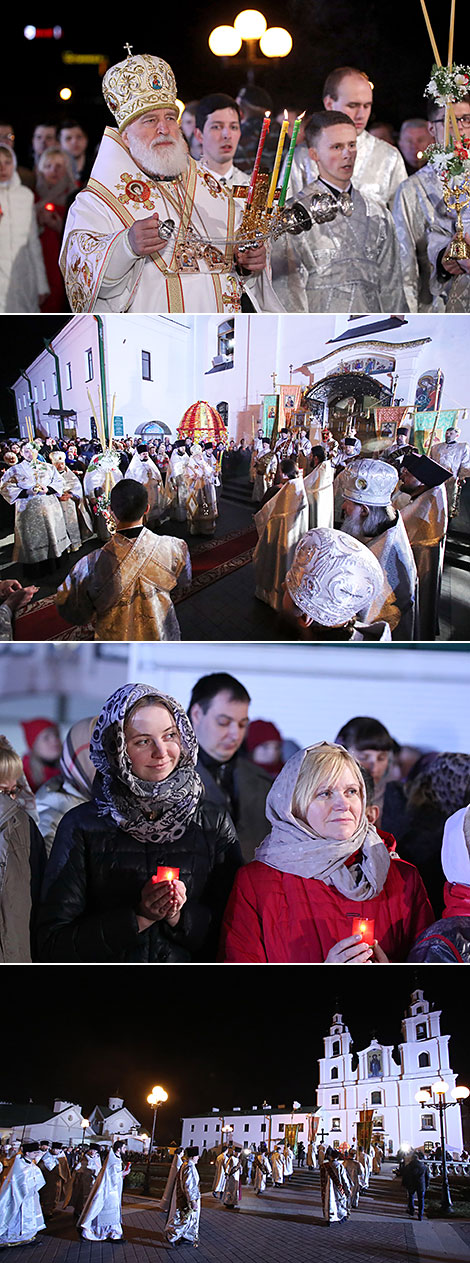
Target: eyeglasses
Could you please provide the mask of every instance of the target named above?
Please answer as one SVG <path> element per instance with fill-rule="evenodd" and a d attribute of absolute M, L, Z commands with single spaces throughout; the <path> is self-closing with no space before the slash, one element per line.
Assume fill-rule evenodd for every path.
<path fill-rule="evenodd" d="M 3 786 L 0 786 L 0 793 L 4 794 L 12 799 L 15 798 L 18 792 L 18 787 L 16 784 L 11 790 Z"/>
<path fill-rule="evenodd" d="M 470 125 L 470 113 L 461 116 L 456 119 L 457 125 L 466 127 Z M 445 115 L 444 115 L 431 120 L 435 123 L 441 123 L 445 121 Z"/>

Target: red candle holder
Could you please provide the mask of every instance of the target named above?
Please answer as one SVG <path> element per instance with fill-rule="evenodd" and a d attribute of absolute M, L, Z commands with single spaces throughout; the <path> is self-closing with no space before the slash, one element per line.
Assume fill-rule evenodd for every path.
<path fill-rule="evenodd" d="M 353 934 L 360 934 L 363 942 L 371 946 L 373 946 L 375 939 L 375 923 L 373 919 L 368 919 L 360 917 L 354 917 L 353 920 L 352 930 Z"/>
<path fill-rule="evenodd" d="M 158 866 L 156 875 L 151 878 L 154 884 L 165 881 L 175 881 L 179 879 L 180 868 L 165 866 Z"/>

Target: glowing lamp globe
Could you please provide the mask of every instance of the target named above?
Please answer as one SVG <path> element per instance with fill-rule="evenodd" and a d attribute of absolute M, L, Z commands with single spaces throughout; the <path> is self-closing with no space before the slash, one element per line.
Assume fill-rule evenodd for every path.
<path fill-rule="evenodd" d="M 432 1100 L 430 1093 L 424 1089 L 422 1089 L 415 1094 L 415 1100 L 420 1103 L 426 1103 Z"/>
<path fill-rule="evenodd" d="M 261 50 L 266 57 L 286 57 L 291 51 L 293 43 L 292 38 L 288 31 L 283 28 L 278 27 L 274 27 L 267 30 L 260 40 L 260 46 Z"/>
<path fill-rule="evenodd" d="M 470 1094 L 470 1088 L 463 1086 L 457 1086 L 451 1090 L 451 1095 L 454 1097 L 456 1101 L 461 1100 L 467 1099 Z"/>
<path fill-rule="evenodd" d="M 249 9 L 243 11 L 236 16 L 234 23 L 234 28 L 243 40 L 257 40 L 261 38 L 267 29 L 267 23 L 263 14 L 256 10 Z"/>
<path fill-rule="evenodd" d="M 440 1079 L 432 1084 L 432 1092 L 439 1096 L 444 1096 L 448 1090 L 448 1084 L 444 1080 Z"/>
<path fill-rule="evenodd" d="M 217 56 L 234 56 L 239 52 L 242 42 L 241 36 L 235 31 L 233 27 L 225 26 L 220 26 L 215 28 L 211 33 L 208 40 L 209 46 L 212 53 Z"/>

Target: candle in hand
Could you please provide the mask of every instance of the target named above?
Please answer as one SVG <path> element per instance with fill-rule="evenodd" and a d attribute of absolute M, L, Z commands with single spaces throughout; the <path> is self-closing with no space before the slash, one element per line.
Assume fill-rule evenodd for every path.
<path fill-rule="evenodd" d="M 270 110 L 265 115 L 261 131 L 255 161 L 246 200 L 246 206 L 251 205 L 253 199 L 255 186 L 259 170 L 263 148 L 270 125 Z"/>
<path fill-rule="evenodd" d="M 266 207 L 268 209 L 272 207 L 277 184 L 285 138 L 289 124 L 288 116 L 286 110 L 284 110 L 284 120 L 281 126 L 276 154 L 267 198 Z"/>
<path fill-rule="evenodd" d="M 279 210 L 283 208 L 286 200 L 288 187 L 293 160 L 299 129 L 305 113 L 305 111 L 295 120 L 292 133 L 291 142 L 288 153 L 284 178 L 278 205 Z"/>
<path fill-rule="evenodd" d="M 180 869 L 174 867 L 158 866 L 156 875 L 152 877 L 153 884 L 164 881 L 175 881 L 179 879 Z"/>
<path fill-rule="evenodd" d="M 374 925 L 374 920 L 360 917 L 353 918 L 352 934 L 360 934 L 363 942 L 371 946 L 372 946 L 375 940 Z"/>

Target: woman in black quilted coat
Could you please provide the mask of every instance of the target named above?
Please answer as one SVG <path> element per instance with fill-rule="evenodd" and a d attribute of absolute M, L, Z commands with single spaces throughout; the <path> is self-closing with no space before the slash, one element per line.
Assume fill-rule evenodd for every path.
<path fill-rule="evenodd" d="M 197 744 L 192 726 L 180 704 L 150 686 L 129 684 L 116 691 L 107 701 L 97 721 L 91 740 L 90 755 L 96 770 L 92 800 L 66 813 L 59 825 L 46 872 L 38 923 L 36 961 L 81 963 L 98 962 L 114 963 L 215 961 L 221 920 L 237 869 L 242 863 L 240 848 L 229 814 L 203 801 L 204 788 L 196 770 Z M 172 870 L 168 874 L 156 873 L 163 868 Z"/>

